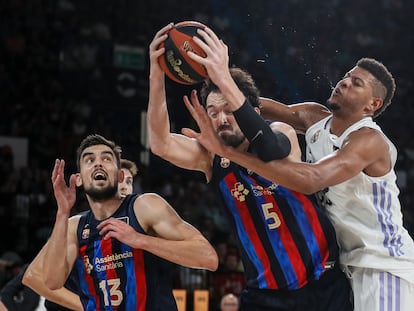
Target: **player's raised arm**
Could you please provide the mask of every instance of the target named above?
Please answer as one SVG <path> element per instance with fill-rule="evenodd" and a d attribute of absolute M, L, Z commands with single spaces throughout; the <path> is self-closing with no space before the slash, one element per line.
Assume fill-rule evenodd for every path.
<path fill-rule="evenodd" d="M 165 32 L 173 26 L 169 24 L 158 32 L 155 36 L 149 47 L 150 61 L 149 96 L 149 101 L 147 115 L 149 140 L 151 151 L 155 154 L 176 165 L 183 168 L 202 171 L 209 175 L 209 170 L 211 158 L 209 154 L 197 141 L 176 133 L 171 133 L 170 122 L 167 106 L 164 74 L 158 62 L 158 58 L 165 52 L 165 48 L 160 48 L 160 44 L 167 38 Z"/>

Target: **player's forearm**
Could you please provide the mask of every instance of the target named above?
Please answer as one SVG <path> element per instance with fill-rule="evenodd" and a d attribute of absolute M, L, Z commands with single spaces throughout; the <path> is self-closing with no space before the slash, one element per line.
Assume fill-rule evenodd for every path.
<path fill-rule="evenodd" d="M 76 294 L 63 287 L 63 288 L 55 290 L 50 290 L 45 284 L 43 280 L 41 275 L 37 274 L 32 270 L 28 270 L 25 275 L 23 279 L 23 284 L 29 287 L 40 295 L 44 297 L 48 300 L 72 310 L 84 310 L 80 300 L 79 296 Z"/>
<path fill-rule="evenodd" d="M 64 287 L 60 289 L 54 290 L 48 290 L 45 286 L 45 291 L 42 291 L 43 293 L 38 292 L 48 300 L 53 302 L 61 306 L 63 306 L 71 310 L 79 310 L 79 311 L 83 310 L 83 307 L 79 296 L 71 291 L 67 289 Z"/>
<path fill-rule="evenodd" d="M 295 128 L 296 132 L 300 134 L 305 134 L 306 130 L 312 125 L 330 114 L 330 113 L 326 107 L 320 104 L 313 102 L 300 103 L 287 105 L 278 101 L 260 96 L 261 108 L 261 114 L 265 119 L 269 120 L 285 122 Z"/>
<path fill-rule="evenodd" d="M 69 275 L 69 269 L 67 259 L 67 249 L 68 223 L 69 215 L 58 210 L 54 227 L 51 235 L 48 241 L 43 260 L 43 270 L 44 276 L 43 276 L 46 286 L 50 289 L 57 289 L 63 287 L 64 283 Z"/>
<path fill-rule="evenodd" d="M 53 302 L 72 310 L 83 310 L 83 308 L 78 295 L 74 293 L 63 287 L 63 288 L 55 290 L 50 290 L 45 284 L 43 278 L 44 270 L 44 258 L 48 244 L 47 242 L 45 245 L 34 259 L 27 268 L 22 280 L 23 284 L 29 287 L 40 295 Z"/>
<path fill-rule="evenodd" d="M 140 242 L 136 246 L 154 254 L 155 255 L 177 264 L 191 268 L 202 269 L 206 269 L 212 271 L 216 271 L 218 264 L 218 257 L 216 251 L 204 237 L 196 237 L 193 239 L 180 241 L 168 240 L 150 236 L 145 236 L 145 239 L 140 238 Z"/>
<path fill-rule="evenodd" d="M 229 74 L 229 76 L 227 79 L 223 79 L 217 86 L 219 87 L 221 92 L 228 102 L 231 110 L 234 111 L 240 108 L 243 104 L 246 99 L 244 95 L 240 90 L 237 85 L 234 81 Z"/>
<path fill-rule="evenodd" d="M 164 80 L 156 79 L 150 79 L 149 101 L 147 113 L 148 133 L 149 142 L 151 150 L 157 155 L 161 155 L 164 151 L 168 141 L 170 133 L 170 122 L 167 107 Z"/>
<path fill-rule="evenodd" d="M 242 152 L 232 147 L 225 147 L 221 155 L 242 166 L 255 172 L 263 177 L 272 181 L 276 184 L 282 185 L 293 190 L 307 194 L 313 193 L 319 190 L 323 189 L 321 175 L 317 168 L 309 164 L 300 162 L 293 162 L 287 159 L 277 160 L 268 162 L 264 162 L 254 155 L 246 152 Z"/>

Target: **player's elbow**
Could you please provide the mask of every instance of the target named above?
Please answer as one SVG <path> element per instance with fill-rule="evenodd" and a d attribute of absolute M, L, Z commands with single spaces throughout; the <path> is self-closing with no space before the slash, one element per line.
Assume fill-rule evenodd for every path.
<path fill-rule="evenodd" d="M 162 158 L 166 153 L 166 145 L 164 142 L 160 142 L 156 141 L 150 139 L 149 142 L 150 149 L 152 153 Z"/>
<path fill-rule="evenodd" d="M 166 156 L 167 155 L 171 140 L 171 137 L 167 135 L 167 136 L 153 134 L 149 134 L 149 146 L 152 153 L 162 158 Z"/>
<path fill-rule="evenodd" d="M 204 265 L 207 270 L 211 271 L 215 271 L 217 270 L 219 265 L 219 261 L 217 253 L 216 254 L 215 250 L 213 250 L 209 253 L 211 254 L 207 256 L 206 257 Z"/>
<path fill-rule="evenodd" d="M 34 278 L 35 278 L 32 272 L 28 269 L 24 274 L 22 280 L 22 284 L 33 289 L 32 287 L 34 282 Z"/>
<path fill-rule="evenodd" d="M 197 253 L 200 255 L 198 256 L 197 257 L 197 264 L 196 264 L 199 268 L 206 269 L 210 271 L 216 271 L 219 265 L 219 260 L 218 255 L 215 249 L 214 248 L 207 240 L 203 239 L 201 244 L 200 242 L 199 246 L 201 251 Z"/>
<path fill-rule="evenodd" d="M 22 280 L 22 284 L 28 287 L 37 292 L 38 292 L 39 286 L 43 281 L 42 275 L 37 271 L 30 266 L 29 266 L 23 275 Z"/>

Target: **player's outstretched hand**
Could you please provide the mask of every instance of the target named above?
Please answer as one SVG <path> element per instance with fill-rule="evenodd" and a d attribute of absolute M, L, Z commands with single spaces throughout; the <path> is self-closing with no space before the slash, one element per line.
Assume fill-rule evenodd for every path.
<path fill-rule="evenodd" d="M 52 183 L 55 197 L 57 202 L 58 208 L 63 212 L 69 214 L 71 209 L 74 205 L 76 201 L 76 175 L 74 174 L 71 175 L 69 181 L 69 185 L 67 185 L 64 176 L 65 160 L 56 159 L 51 178 Z"/>
<path fill-rule="evenodd" d="M 225 147 L 223 143 L 222 143 L 213 127 L 212 123 L 206 112 L 204 108 L 200 103 L 197 96 L 197 91 L 193 90 L 191 94 L 191 100 L 186 96 L 184 96 L 184 102 L 187 108 L 199 127 L 200 131 L 199 133 L 191 129 L 187 128 L 182 128 L 182 134 L 188 137 L 196 139 L 200 144 L 210 152 L 216 154 L 223 156 L 223 152 Z"/>
<path fill-rule="evenodd" d="M 203 65 L 206 69 L 208 73 L 209 78 L 217 85 L 221 85 L 222 79 L 226 79 L 231 78 L 229 70 L 229 62 L 228 47 L 208 26 L 204 30 L 200 29 L 197 30 L 198 34 L 203 38 L 201 39 L 196 36 L 193 37 L 193 40 L 203 49 L 207 56 L 205 57 L 200 56 L 188 50 L 188 55 L 194 60 Z"/>

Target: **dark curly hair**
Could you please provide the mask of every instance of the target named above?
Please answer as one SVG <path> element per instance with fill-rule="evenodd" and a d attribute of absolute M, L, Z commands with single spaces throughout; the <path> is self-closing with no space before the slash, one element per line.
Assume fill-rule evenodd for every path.
<path fill-rule="evenodd" d="M 255 83 L 251 75 L 246 71 L 237 67 L 233 67 L 229 69 L 232 77 L 239 88 L 243 94 L 249 101 L 252 106 L 261 108 L 259 97 L 260 97 L 260 92 Z M 210 80 L 207 80 L 202 87 L 200 91 L 200 95 L 201 101 L 204 106 L 206 105 L 206 100 L 208 96 L 211 92 L 220 92 L 219 88 Z"/>
<path fill-rule="evenodd" d="M 113 141 L 109 140 L 102 136 L 98 134 L 92 134 L 87 136 L 87 137 L 83 139 L 77 150 L 77 167 L 79 171 L 80 169 L 80 158 L 82 153 L 86 148 L 97 145 L 105 145 L 107 146 L 113 151 L 116 158 L 118 168 L 121 168 L 121 156 L 122 150 L 120 146 L 116 145 Z"/>
<path fill-rule="evenodd" d="M 376 117 L 382 113 L 390 104 L 395 92 L 396 86 L 395 81 L 390 71 L 386 68 L 384 64 L 374 59 L 370 58 L 362 58 L 357 62 L 357 66 L 366 70 L 372 74 L 375 78 L 377 80 L 373 87 L 374 95 L 379 97 L 383 99 L 383 103 L 382 107 L 375 112 L 373 117 Z"/>

